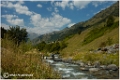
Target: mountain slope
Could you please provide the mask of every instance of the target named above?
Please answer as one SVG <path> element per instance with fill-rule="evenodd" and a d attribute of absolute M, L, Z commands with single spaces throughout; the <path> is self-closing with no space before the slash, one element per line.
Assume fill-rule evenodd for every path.
<path fill-rule="evenodd" d="M 94 50 L 99 48 L 99 45 L 103 42 L 107 41 L 108 38 L 111 38 L 112 39 L 112 43 L 115 44 L 115 43 L 119 43 L 119 27 L 116 28 L 112 30 L 113 31 L 108 32 L 102 36 L 89 43 L 85 45 L 82 45 L 84 39 L 88 34 L 90 30 L 91 29 L 88 29 L 82 32 L 81 35 L 76 34 L 76 35 L 67 41 L 68 45 L 67 48 L 65 48 L 62 52 L 63 54 L 70 55 L 74 55 L 74 53 L 82 52 L 91 50 L 92 48 Z"/>
<path fill-rule="evenodd" d="M 42 35 L 41 35 L 38 37 L 34 39 L 33 40 L 32 42 L 36 44 L 42 41 L 49 42 L 55 41 L 58 40 L 63 40 L 67 37 L 72 36 L 70 35 L 74 35 L 78 33 L 79 33 L 79 34 L 85 30 L 91 27 L 91 28 L 103 26 L 106 24 L 106 19 L 111 15 L 115 17 L 115 18 L 119 16 L 118 12 L 119 14 L 119 2 L 117 2 L 111 6 L 110 7 L 106 9 L 101 11 L 101 12 L 98 13 L 90 19 L 84 22 L 81 22 L 77 23 L 69 28 L 66 28 L 60 31 L 54 31 L 54 32 Z"/>
<path fill-rule="evenodd" d="M 119 42 L 119 15 L 118 17 L 119 13 L 119 8 L 118 4 L 119 6 L 118 2 L 116 3 L 110 7 L 105 10 L 110 11 L 111 11 L 109 15 L 110 16 L 114 16 L 115 22 L 114 20 L 114 24 L 110 27 L 110 26 L 108 27 L 104 25 L 106 25 L 106 21 L 108 18 L 109 17 L 104 17 L 106 18 L 99 20 L 101 19 L 99 19 L 102 14 L 102 12 L 101 12 L 94 16 L 94 17 L 86 22 L 86 24 L 90 24 L 90 22 L 94 22 L 95 20 L 95 18 L 93 18 L 97 16 L 99 17 L 98 20 L 97 22 L 97 19 L 95 23 L 91 23 L 92 26 L 89 28 L 85 30 L 79 35 L 77 34 L 75 35 L 71 38 L 66 41 L 68 44 L 68 45 L 61 53 L 65 56 L 71 56 L 76 54 L 80 52 L 83 52 L 84 54 L 85 51 L 94 50 L 98 49 L 102 43 L 108 41 L 106 40 L 111 39 L 111 43 L 112 41 L 111 45 L 114 44 L 118 44 Z M 95 33 L 88 38 L 91 38 L 97 35 L 98 34 L 103 32 L 103 34 L 97 37 L 88 43 L 84 44 L 83 44 L 85 40 L 89 36 L 91 32 L 92 32 L 95 31 Z M 92 25 L 93 24 L 95 25 Z"/>
<path fill-rule="evenodd" d="M 79 25 L 75 25 L 70 28 L 66 28 L 60 31 L 56 31 L 42 35 L 41 35 L 38 37 L 34 39 L 33 38 L 33 43 L 36 43 L 34 44 L 41 42 L 41 41 L 50 42 L 58 40 L 62 40 L 67 37 L 71 35 L 73 35 L 79 32 L 79 33 L 86 29 L 88 27 L 83 27 L 83 25 L 82 27 L 83 23 L 82 21 Z"/>

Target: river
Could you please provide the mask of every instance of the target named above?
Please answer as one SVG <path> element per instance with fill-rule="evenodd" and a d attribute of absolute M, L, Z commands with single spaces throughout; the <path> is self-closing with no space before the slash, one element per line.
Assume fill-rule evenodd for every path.
<path fill-rule="evenodd" d="M 48 59 L 46 59 L 46 62 L 49 63 L 49 64 L 54 70 L 59 72 L 61 75 L 63 80 L 64 79 L 95 79 L 97 78 L 93 76 L 87 71 L 82 71 L 80 70 L 80 66 L 75 64 L 68 63 L 62 62 L 56 62 L 52 60 Z"/>

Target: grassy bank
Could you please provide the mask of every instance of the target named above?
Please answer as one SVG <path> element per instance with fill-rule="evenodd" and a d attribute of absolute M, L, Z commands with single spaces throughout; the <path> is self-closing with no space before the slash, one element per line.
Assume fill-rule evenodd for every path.
<path fill-rule="evenodd" d="M 28 79 L 56 79 L 60 78 L 60 76 L 58 72 L 53 71 L 53 69 L 48 65 L 43 62 L 41 58 L 40 52 L 38 50 L 34 49 L 30 43 L 26 43 L 22 42 L 19 46 L 15 45 L 13 41 L 12 40 L 2 39 L 1 42 L 1 74 L 3 75 L 4 73 L 15 74 L 32 74 L 32 76 L 10 76 L 7 78 L 18 79 L 25 79 L 23 78 Z"/>
<path fill-rule="evenodd" d="M 78 61 L 76 60 L 80 60 L 86 63 L 89 61 L 92 63 L 96 62 L 94 61 L 99 61 L 100 63 L 100 64 L 104 65 L 113 64 L 117 64 L 115 65 L 119 66 L 119 52 L 113 54 L 99 53 L 94 53 L 85 52 L 77 54 L 73 57 L 73 60 Z"/>

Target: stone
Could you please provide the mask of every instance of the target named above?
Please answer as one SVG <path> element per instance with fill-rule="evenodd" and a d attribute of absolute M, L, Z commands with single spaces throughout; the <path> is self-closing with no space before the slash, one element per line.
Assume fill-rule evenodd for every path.
<path fill-rule="evenodd" d="M 90 66 L 92 65 L 90 61 L 88 61 L 87 65 Z"/>
<path fill-rule="evenodd" d="M 99 61 L 95 61 L 94 64 L 94 65 L 95 68 L 99 68 L 100 66 L 100 62 Z"/>
<path fill-rule="evenodd" d="M 79 65 L 81 64 L 79 63 L 83 62 L 79 60 L 79 61 L 74 62 Z"/>
<path fill-rule="evenodd" d="M 118 68 L 115 64 L 111 64 L 106 67 L 107 70 L 111 70 L 115 71 L 119 69 Z"/>
<path fill-rule="evenodd" d="M 61 61 L 68 63 L 72 63 L 72 58 L 67 58 L 69 59 L 64 59 Z"/>
<path fill-rule="evenodd" d="M 101 70 L 102 69 L 106 69 L 107 66 L 105 65 L 100 65 Z"/>
<path fill-rule="evenodd" d="M 81 67 L 85 66 L 85 65 L 82 61 L 80 64 Z"/>
<path fill-rule="evenodd" d="M 98 68 L 90 68 L 89 71 L 91 72 L 95 72 L 101 70 Z"/>
<path fill-rule="evenodd" d="M 89 71 L 89 68 L 81 67 L 80 70 L 85 71 Z"/>

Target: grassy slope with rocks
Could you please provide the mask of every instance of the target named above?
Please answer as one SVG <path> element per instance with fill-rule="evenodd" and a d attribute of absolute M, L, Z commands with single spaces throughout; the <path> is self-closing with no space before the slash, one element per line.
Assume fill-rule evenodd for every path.
<path fill-rule="evenodd" d="M 105 46 L 109 46 L 114 44 L 118 44 L 119 42 L 119 18 L 117 14 L 118 14 L 118 11 L 115 12 L 117 13 L 113 13 L 115 9 L 115 7 L 117 11 L 118 7 L 118 3 L 115 4 L 111 7 L 106 9 L 106 10 L 111 12 L 111 15 L 114 17 L 115 21 L 114 19 L 114 23 L 110 28 L 110 26 L 108 27 L 104 25 L 106 25 L 106 21 L 108 18 L 109 17 L 104 17 L 104 19 L 100 21 L 98 20 L 102 19 L 100 17 L 103 13 L 103 12 L 107 12 L 104 10 L 104 11 L 99 13 L 95 16 L 86 23 L 87 24 L 94 22 L 95 22 L 91 27 L 82 32 L 79 36 L 79 34 L 77 34 L 70 38 L 66 40 L 65 40 L 68 44 L 68 46 L 64 49 L 63 50 L 61 53 L 62 53 L 63 57 L 73 57 L 74 60 L 83 60 L 85 62 L 92 60 L 94 61 L 92 62 L 96 61 L 95 57 L 98 57 L 98 61 L 99 61 L 104 64 L 108 64 L 113 63 L 117 65 L 119 65 L 118 62 L 119 64 L 118 60 L 119 61 L 119 56 L 118 51 L 115 55 L 111 55 L 107 54 L 108 57 L 106 58 L 107 62 L 105 61 L 106 60 L 102 61 L 103 57 L 102 56 L 105 54 L 97 54 L 99 55 L 93 54 L 89 54 L 90 52 L 88 51 L 93 50 L 95 50 L 99 48 L 102 43 L 102 42 L 106 42 L 110 37 L 112 43 L 108 45 L 108 44 Z M 95 19 L 96 16 L 97 16 L 98 19 Z M 111 60 L 110 60 L 110 56 L 114 58 L 111 58 Z M 98 22 L 96 24 L 95 20 L 96 21 Z M 81 56 L 83 57 L 85 58 L 81 58 Z M 107 13 L 104 14 L 108 15 Z M 85 43 L 83 42 L 88 41 Z M 87 53 L 87 58 L 86 56 Z M 93 32 L 94 30 L 94 34 Z M 100 55 L 101 57 L 99 57 Z M 116 60 L 114 59 L 118 59 Z M 113 62 L 111 62 L 112 60 Z M 115 60 L 116 62 L 114 62 Z M 112 11 L 113 9 L 113 12 Z M 99 15 L 99 18 L 98 16 Z"/>
<path fill-rule="evenodd" d="M 69 43 L 68 44 L 68 47 L 63 50 L 62 52 L 66 53 L 66 52 L 70 53 L 68 52 L 76 52 L 83 51 L 91 49 L 97 49 L 101 43 L 102 42 L 106 41 L 108 37 L 112 38 L 113 43 L 118 43 L 119 39 L 119 29 L 117 26 L 116 28 L 110 31 L 106 31 L 106 33 L 102 36 L 98 38 L 97 38 L 89 43 L 85 45 L 82 45 L 85 37 L 86 37 L 91 30 L 91 28 L 88 29 L 84 31 L 79 35 L 77 34 L 65 42 Z"/>

